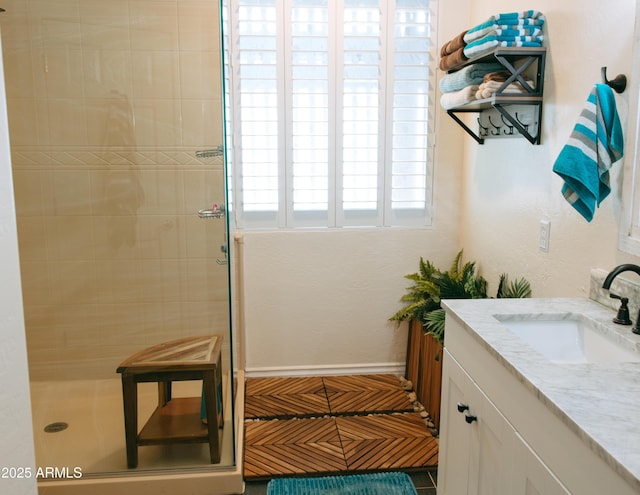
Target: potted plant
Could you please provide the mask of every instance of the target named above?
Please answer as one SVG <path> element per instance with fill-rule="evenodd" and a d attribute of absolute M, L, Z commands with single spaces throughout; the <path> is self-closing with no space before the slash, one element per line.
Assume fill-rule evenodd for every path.
<path fill-rule="evenodd" d="M 400 300 L 406 304 L 389 319 L 399 324 L 404 321 L 409 321 L 409 334 L 406 364 L 406 378 L 411 381 L 418 400 L 427 410 L 436 428 L 439 428 L 440 396 L 442 366 L 441 353 L 444 340 L 445 318 L 445 311 L 441 306 L 441 299 L 468 299 L 487 298 L 487 281 L 477 273 L 475 262 L 462 263 L 462 249 L 456 256 L 449 270 L 443 271 L 435 267 L 433 263 L 420 257 L 418 272 L 404 276 L 414 282 Z M 510 282 L 506 274 L 501 274 L 496 295 L 497 298 L 516 298 L 531 297 L 530 283 L 522 277 Z"/>

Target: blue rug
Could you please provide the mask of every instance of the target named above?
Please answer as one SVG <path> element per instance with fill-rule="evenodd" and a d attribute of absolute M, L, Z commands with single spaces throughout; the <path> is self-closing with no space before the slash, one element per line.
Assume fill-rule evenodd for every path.
<path fill-rule="evenodd" d="M 390 472 L 388 473 L 380 473 L 356 475 L 309 478 L 277 478 L 270 481 L 267 486 L 267 495 L 418 495 L 410 478 L 407 474 L 399 472 Z"/>

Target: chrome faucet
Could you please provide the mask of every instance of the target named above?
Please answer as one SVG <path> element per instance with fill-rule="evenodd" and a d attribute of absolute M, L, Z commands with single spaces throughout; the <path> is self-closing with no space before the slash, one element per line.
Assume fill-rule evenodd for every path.
<path fill-rule="evenodd" d="M 609 290 L 614 279 L 620 274 L 627 271 L 632 271 L 639 275 L 640 275 L 640 266 L 633 264 L 621 264 L 613 269 L 606 277 L 602 286 L 603 289 Z M 628 298 L 619 296 L 610 292 L 610 298 L 621 299 L 621 305 L 616 316 L 613 320 L 615 323 L 628 325 L 632 323 L 629 317 L 629 313 L 627 305 L 628 301 Z M 631 331 L 636 334 L 640 334 L 640 310 L 637 321 Z"/>

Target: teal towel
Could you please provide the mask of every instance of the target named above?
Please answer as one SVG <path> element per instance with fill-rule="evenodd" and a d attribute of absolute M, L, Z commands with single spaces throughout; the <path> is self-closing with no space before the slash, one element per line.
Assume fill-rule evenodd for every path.
<path fill-rule="evenodd" d="M 544 35 L 532 36 L 506 36 L 488 35 L 480 39 L 472 42 L 466 45 L 463 50 L 463 54 L 470 59 L 483 56 L 493 52 L 496 48 L 509 47 L 541 47 L 544 40 Z"/>
<path fill-rule="evenodd" d="M 595 210 L 610 193 L 609 172 L 611 166 L 623 156 L 623 134 L 612 89 L 605 84 L 596 84 L 592 90 L 566 145 L 562 149 L 553 166 L 553 171 L 565 180 L 562 191 L 566 200 L 589 222 L 593 219 Z"/>
<path fill-rule="evenodd" d="M 489 18 L 498 22 L 503 22 L 512 20 L 525 19 L 544 19 L 544 15 L 540 11 L 534 10 L 528 10 L 524 11 L 505 13 L 497 14 Z"/>
<path fill-rule="evenodd" d="M 475 26 L 467 31 L 463 36 L 463 41 L 467 44 L 479 39 L 498 30 L 511 30 L 526 31 L 522 33 L 518 33 L 518 35 L 538 35 L 546 21 L 543 15 L 538 18 L 533 19 L 529 18 L 511 19 L 502 21 L 498 21 L 491 19 Z"/>

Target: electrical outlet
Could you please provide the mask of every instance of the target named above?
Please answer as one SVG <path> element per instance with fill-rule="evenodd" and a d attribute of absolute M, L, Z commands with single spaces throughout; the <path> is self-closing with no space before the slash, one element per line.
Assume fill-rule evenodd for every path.
<path fill-rule="evenodd" d="M 550 230 L 550 221 L 546 220 L 540 220 L 539 241 L 539 249 L 544 252 L 549 252 Z"/>

